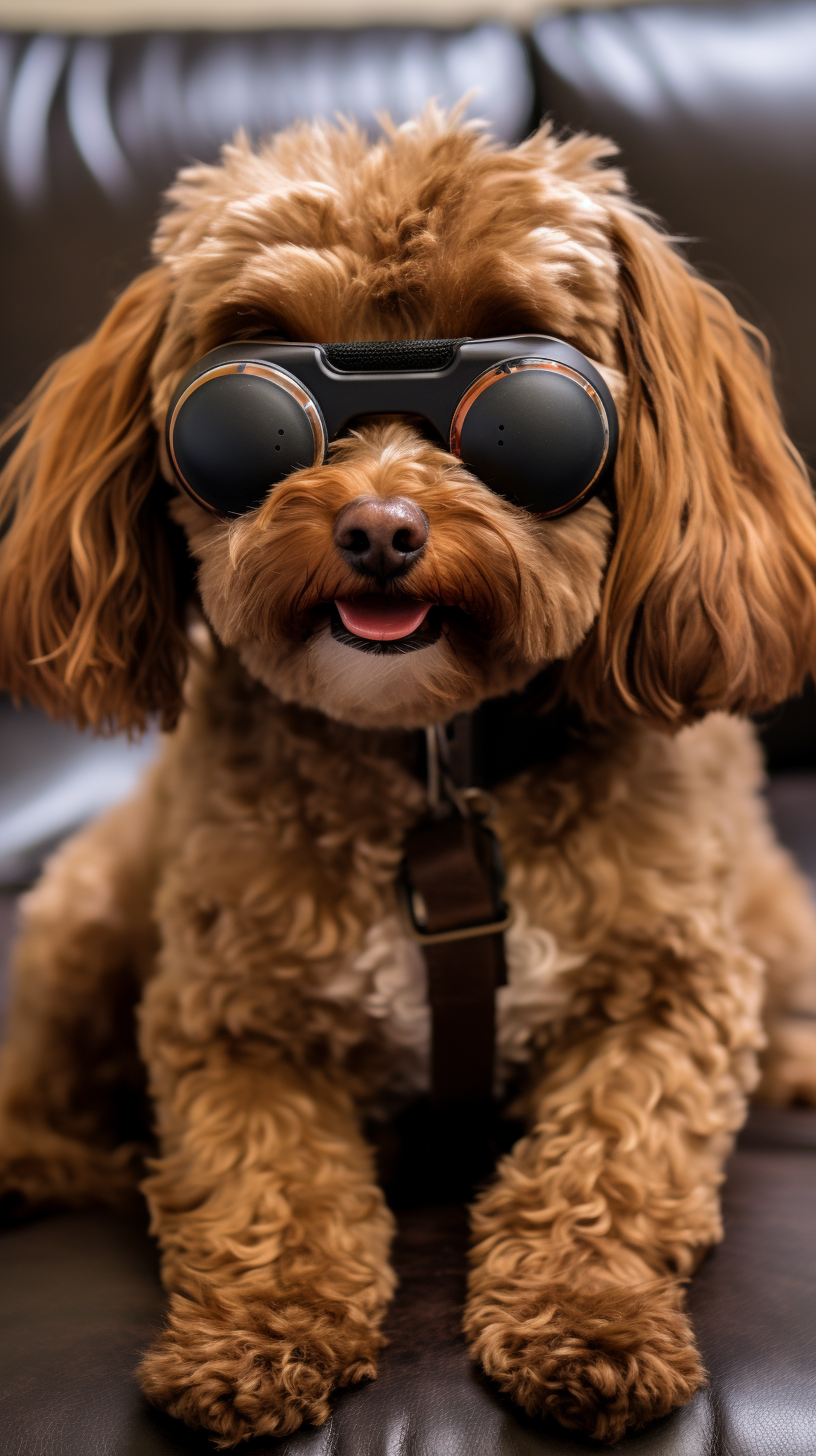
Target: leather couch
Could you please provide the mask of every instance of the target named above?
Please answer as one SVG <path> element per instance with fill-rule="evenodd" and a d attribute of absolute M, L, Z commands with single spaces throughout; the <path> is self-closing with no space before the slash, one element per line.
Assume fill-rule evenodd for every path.
<path fill-rule="evenodd" d="M 816 1227 L 816 1116 L 806 1110 L 754 1115 L 730 1164 L 725 1196 L 726 1241 L 706 1261 L 692 1282 L 689 1302 L 711 1383 L 687 1407 L 624 1440 L 615 1450 L 626 1456 L 812 1456 L 816 1449 Z M 149 1408 L 139 1396 L 133 1373 L 139 1354 L 161 1322 L 163 1302 L 153 1249 L 141 1221 L 90 1213 L 55 1217 L 6 1232 L 0 1238 L 0 1453 L 4 1456 L 206 1456 L 214 1450 L 208 1440 Z M 458 1328 L 465 1274 L 463 1210 L 456 1205 L 405 1210 L 394 1253 L 401 1284 L 386 1326 L 390 1341 L 376 1382 L 339 1393 L 329 1424 L 303 1429 L 290 1438 L 259 1440 L 242 1449 L 256 1456 L 571 1456 L 604 1448 L 516 1412 L 471 1366 Z"/>
<path fill-rule="evenodd" d="M 434 91 L 450 99 L 481 77 L 503 135 L 521 135 L 535 112 L 614 135 L 638 193 L 692 240 L 693 256 L 770 333 L 794 436 L 816 460 L 812 328 L 816 136 L 816 0 L 774 0 L 762 4 L 664 5 L 546 17 L 523 38 L 500 26 L 457 35 L 409 32 L 241 37 L 133 37 L 87 42 L 45 37 L 15 37 L 1 53 L 0 150 L 6 190 L 0 209 L 4 345 L 0 358 L 0 396 L 11 404 L 49 358 L 93 325 L 110 293 L 141 263 L 159 188 L 186 153 L 212 154 L 226 128 L 282 124 L 297 106 L 324 112 L 352 101 L 406 115 Z M 725 1194 L 726 1239 L 695 1275 L 688 1297 L 711 1382 L 687 1408 L 626 1439 L 617 1449 L 640 1456 L 816 1456 L 816 1112 L 755 1109 L 729 1165 Z M 0 1456 L 169 1456 L 212 1451 L 208 1441 L 147 1408 L 138 1393 L 132 1369 L 163 1315 L 155 1256 L 141 1219 L 92 1213 L 48 1216 L 0 1236 Z M 424 1203 L 401 1206 L 396 1257 L 402 1283 L 389 1318 L 389 1343 L 376 1383 L 339 1394 L 328 1426 L 244 1448 L 265 1456 L 562 1456 L 599 1447 L 520 1414 L 471 1368 L 458 1328 L 464 1277 L 465 1225 L 460 1203 L 434 1204 L 430 1187 Z M 782 777 L 771 790 L 780 828 L 808 868 L 816 866 L 816 779 Z M 771 763 L 781 771 L 815 766 L 814 706 L 807 700 L 765 730 Z M 25 98 L 41 129 L 25 152 Z M 0 926 L 12 923 L 11 902 L 0 902 Z"/>

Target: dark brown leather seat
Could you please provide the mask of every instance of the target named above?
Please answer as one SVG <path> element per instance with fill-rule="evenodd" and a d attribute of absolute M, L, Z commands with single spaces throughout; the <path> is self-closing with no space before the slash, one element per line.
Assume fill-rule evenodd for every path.
<path fill-rule="evenodd" d="M 816 252 L 816 189 L 810 184 L 816 164 L 816 6 L 812 0 L 745 0 L 741 3 L 633 5 L 544 17 L 532 30 L 540 107 L 560 125 L 612 136 L 619 149 L 637 199 L 657 212 L 685 243 L 695 263 L 731 296 L 737 307 L 768 333 L 774 352 L 779 385 L 791 436 L 816 466 L 813 257 Z"/>
<path fill-rule="evenodd" d="M 730 1163 L 725 1195 L 726 1240 L 704 1263 L 691 1284 L 690 1304 L 711 1383 L 687 1408 L 626 1439 L 616 1450 L 636 1456 L 815 1456 L 816 1440 L 816 1111 L 755 1112 Z M 164 1299 L 157 1278 L 155 1253 L 141 1221 L 91 1213 L 49 1217 L 0 1236 L 0 1456 L 180 1456 L 212 1452 L 210 1442 L 146 1407 L 133 1374 L 139 1355 L 161 1323 Z M 305 1428 L 289 1438 L 260 1440 L 241 1449 L 273 1456 L 561 1456 L 600 1449 L 596 1444 L 519 1414 L 471 1366 L 459 1329 L 465 1270 L 465 1217 L 459 1206 L 412 1210 L 401 1215 L 395 1256 L 401 1283 L 387 1323 L 390 1341 L 376 1382 L 339 1393 L 330 1422 L 320 1429 Z"/>

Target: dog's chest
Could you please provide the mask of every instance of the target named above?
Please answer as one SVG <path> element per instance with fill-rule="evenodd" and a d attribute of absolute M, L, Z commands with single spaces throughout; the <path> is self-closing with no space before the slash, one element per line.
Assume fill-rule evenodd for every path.
<path fill-rule="evenodd" d="M 331 1000 L 361 1002 L 387 1047 L 390 1072 L 387 1091 L 397 1097 L 414 1095 L 429 1090 L 430 1075 L 431 1012 L 428 1000 L 426 963 L 419 945 L 408 935 L 403 917 L 395 912 L 376 923 L 367 933 L 361 951 L 349 957 L 321 993 Z M 518 1070 L 530 1059 L 534 1046 L 546 1036 L 546 1025 L 563 1011 L 572 994 L 565 973 L 581 965 L 585 957 L 565 952 L 550 931 L 532 923 L 523 908 L 517 910 L 514 922 L 504 937 L 508 982 L 496 991 L 496 1090 L 499 1094 Z M 462 955 L 468 956 L 467 942 L 462 942 Z"/>

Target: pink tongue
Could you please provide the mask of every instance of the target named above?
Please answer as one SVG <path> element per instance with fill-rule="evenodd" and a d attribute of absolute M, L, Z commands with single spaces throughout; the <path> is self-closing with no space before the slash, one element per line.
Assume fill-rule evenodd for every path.
<path fill-rule="evenodd" d="M 419 627 L 430 609 L 431 603 L 411 599 L 372 594 L 352 600 L 335 599 L 335 604 L 345 627 L 355 635 L 368 640 L 389 641 L 400 639 L 409 635 Z"/>

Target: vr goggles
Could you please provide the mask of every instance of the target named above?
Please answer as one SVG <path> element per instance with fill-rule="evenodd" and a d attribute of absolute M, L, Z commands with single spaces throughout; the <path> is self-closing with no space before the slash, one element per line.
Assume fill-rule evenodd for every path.
<path fill-rule="evenodd" d="M 222 517 L 238 516 L 258 506 L 276 484 L 297 469 L 322 464 L 332 443 L 359 417 L 375 415 L 419 415 L 462 463 L 493 491 L 540 517 L 556 517 L 583 505 L 611 477 L 617 446 L 617 414 L 608 386 L 587 358 L 567 343 L 547 336 L 528 335 L 499 339 L 418 340 L 365 343 L 235 343 L 215 349 L 202 358 L 182 380 L 167 413 L 166 446 L 180 484 L 201 506 Z"/>

